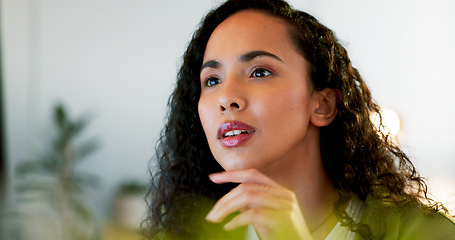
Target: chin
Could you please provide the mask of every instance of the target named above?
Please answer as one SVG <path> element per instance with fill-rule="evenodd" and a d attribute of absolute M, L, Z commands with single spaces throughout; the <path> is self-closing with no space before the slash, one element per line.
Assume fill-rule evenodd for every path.
<path fill-rule="evenodd" d="M 226 161 L 219 161 L 220 165 L 222 166 L 224 170 L 228 171 L 233 170 L 238 170 L 255 168 L 259 168 L 261 167 L 256 164 L 254 164 L 250 159 L 250 161 L 243 159 L 226 159 Z"/>
<path fill-rule="evenodd" d="M 231 159 L 227 161 L 221 164 L 221 165 L 226 171 L 235 170 L 248 169 L 253 167 L 249 164 L 244 160 L 237 159 L 233 160 Z"/>

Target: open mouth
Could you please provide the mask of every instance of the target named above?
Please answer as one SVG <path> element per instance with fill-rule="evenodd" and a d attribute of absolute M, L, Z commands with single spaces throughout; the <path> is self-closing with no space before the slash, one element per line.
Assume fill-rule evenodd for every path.
<path fill-rule="evenodd" d="M 249 125 L 240 121 L 233 121 L 229 122 L 225 122 L 219 127 L 217 136 L 222 146 L 227 147 L 237 147 L 247 142 L 255 133 L 255 129 Z"/>
<path fill-rule="evenodd" d="M 236 136 L 243 134 L 248 134 L 252 132 L 249 130 L 233 130 L 226 132 L 223 136 L 223 138 L 227 137 L 231 137 Z"/>

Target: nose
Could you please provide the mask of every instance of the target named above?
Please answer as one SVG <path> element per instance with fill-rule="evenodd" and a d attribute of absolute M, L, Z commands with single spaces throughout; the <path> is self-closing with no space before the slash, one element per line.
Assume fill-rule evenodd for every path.
<path fill-rule="evenodd" d="M 245 90 L 245 86 L 242 85 L 241 81 L 232 77 L 227 79 L 220 85 L 223 85 L 221 94 L 219 96 L 219 104 L 221 112 L 241 111 L 245 109 L 247 105 L 246 97 L 244 94 Z"/>

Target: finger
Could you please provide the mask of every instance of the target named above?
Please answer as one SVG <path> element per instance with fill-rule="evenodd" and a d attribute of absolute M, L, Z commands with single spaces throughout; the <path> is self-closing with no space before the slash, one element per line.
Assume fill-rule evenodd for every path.
<path fill-rule="evenodd" d="M 287 189 L 279 187 L 273 187 L 266 185 L 243 183 L 238 186 L 232 190 L 220 199 L 214 207 L 214 209 L 221 205 L 225 204 L 226 202 L 230 201 L 240 195 L 245 193 L 250 194 L 254 193 L 252 192 L 264 193 L 277 198 L 281 198 L 285 200 L 291 201 L 294 199 L 293 196 L 293 192 Z"/>
<path fill-rule="evenodd" d="M 252 224 L 266 227 L 267 226 L 272 226 L 277 224 L 272 223 L 273 220 L 280 221 L 277 218 L 277 211 L 275 210 L 268 209 L 252 208 L 240 214 L 235 217 L 229 222 L 224 226 L 224 229 L 229 231 L 234 229 Z"/>
<path fill-rule="evenodd" d="M 219 184 L 224 183 L 232 182 L 233 183 L 252 183 L 280 187 L 282 186 L 280 185 L 262 173 L 255 169 L 249 169 L 243 170 L 234 170 L 217 173 L 210 174 L 209 177 L 212 181 Z"/>
<path fill-rule="evenodd" d="M 285 199 L 275 197 L 267 193 L 254 190 L 244 191 L 240 194 L 236 194 L 235 197 L 229 198 L 229 200 L 223 199 L 219 200 L 222 202 L 216 204 L 216 205 L 210 212 L 207 216 L 206 219 L 213 222 L 220 222 L 224 220 L 227 216 L 231 214 L 239 211 L 243 211 L 247 210 L 251 208 L 261 208 L 279 210 L 283 210 L 287 211 L 293 209 L 293 202 Z"/>
<path fill-rule="evenodd" d="M 224 226 L 224 229 L 228 231 L 249 225 L 253 225 L 260 239 L 312 239 L 311 234 L 306 226 L 305 222 L 294 221 L 290 212 L 272 210 L 270 209 L 265 209 L 253 208 L 240 214 L 235 217 Z"/>

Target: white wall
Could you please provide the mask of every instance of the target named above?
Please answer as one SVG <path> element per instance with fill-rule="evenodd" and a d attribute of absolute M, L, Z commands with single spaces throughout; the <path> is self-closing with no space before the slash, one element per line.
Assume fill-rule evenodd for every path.
<path fill-rule="evenodd" d="M 86 137 L 96 136 L 102 141 L 102 149 L 83 163 L 83 169 L 97 174 L 102 181 L 100 191 L 92 193 L 96 208 L 106 214 L 110 208 L 113 190 L 122 180 L 135 179 L 148 181 L 148 161 L 154 154 L 154 146 L 163 125 L 166 104 L 173 85 L 180 57 L 194 29 L 203 15 L 211 5 L 211 1 L 180 1 L 178 5 L 171 1 L 79 0 L 75 1 L 35 0 L 2 0 L 2 13 L 3 21 L 8 148 L 9 158 L 13 164 L 21 160 L 36 156 L 49 134 L 51 108 L 56 101 L 64 101 L 74 117 L 88 111 L 95 117 L 86 133 Z"/>
<path fill-rule="evenodd" d="M 455 86 L 455 76 L 452 71 L 454 63 L 455 49 L 455 2 L 448 0 L 422 1 L 400 0 L 369 1 L 353 0 L 340 1 L 334 0 L 315 1 L 314 7 L 310 11 L 335 31 L 350 53 L 354 66 L 357 67 L 372 91 L 373 96 L 380 105 L 395 110 L 402 120 L 402 128 L 400 134 L 400 142 L 422 174 L 426 177 L 435 195 L 448 202 L 448 207 L 455 210 L 455 105 L 453 90 Z"/>
<path fill-rule="evenodd" d="M 154 153 L 154 145 L 163 124 L 167 99 L 173 85 L 180 58 L 193 31 L 203 15 L 220 1 L 202 0 L 195 1 L 109 0 L 79 0 L 69 1 L 47 0 L 1 0 L 4 56 L 8 144 L 9 160 L 13 163 L 35 155 L 46 138 L 52 104 L 58 100 L 65 102 L 74 116 L 87 111 L 94 113 L 95 117 L 85 136 L 98 136 L 102 142 L 102 149 L 85 161 L 82 168 L 97 174 L 102 180 L 100 191 L 91 194 L 95 207 L 107 216 L 114 188 L 124 179 L 136 178 L 146 181 L 148 177 L 148 162 Z M 335 31 L 348 49 L 354 63 L 368 83 L 376 100 L 382 105 L 396 110 L 403 122 L 401 141 L 422 172 L 437 184 L 451 182 L 452 189 L 445 188 L 443 195 L 454 195 L 455 150 L 454 146 L 455 125 L 455 110 L 452 92 L 455 87 L 455 77 L 451 72 L 455 50 L 455 26 L 454 5 L 450 0 L 422 1 L 375 1 L 353 0 L 343 1 L 331 0 L 305 1 L 293 0 L 292 5 L 313 14 Z"/>

